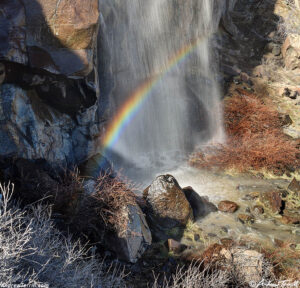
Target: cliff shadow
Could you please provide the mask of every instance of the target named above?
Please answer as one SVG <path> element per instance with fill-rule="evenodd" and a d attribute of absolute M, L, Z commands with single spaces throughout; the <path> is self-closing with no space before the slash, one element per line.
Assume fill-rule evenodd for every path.
<path fill-rule="evenodd" d="M 274 12 L 277 1 L 273 0 L 263 1 L 265 0 L 237 0 L 233 8 L 229 10 L 227 10 L 220 23 L 219 35 L 217 36 L 219 47 L 218 52 L 220 56 L 220 70 L 223 74 L 224 84 L 224 92 L 226 93 L 233 79 L 239 76 L 241 72 L 247 73 L 248 75 L 252 75 L 253 69 L 262 63 L 264 55 L 268 52 L 277 54 L 275 61 L 282 61 L 280 54 L 280 48 L 284 40 L 283 32 L 278 29 L 281 24 L 281 18 L 277 15 Z"/>

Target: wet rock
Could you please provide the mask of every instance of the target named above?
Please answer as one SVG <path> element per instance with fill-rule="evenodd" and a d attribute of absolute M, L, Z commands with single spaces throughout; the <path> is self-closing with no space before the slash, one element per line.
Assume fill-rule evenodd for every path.
<path fill-rule="evenodd" d="M 148 225 L 142 212 L 138 205 L 129 205 L 123 207 L 123 213 L 122 217 L 127 218 L 127 223 L 126 227 L 119 227 L 119 229 L 113 233 L 108 233 L 105 238 L 105 243 L 108 249 L 115 252 L 118 258 L 128 262 L 134 263 L 140 258 L 147 248 L 151 245 L 152 241 L 152 237 Z"/>
<path fill-rule="evenodd" d="M 299 181 L 296 180 L 296 178 L 294 178 L 289 185 L 288 188 L 290 190 L 293 192 L 297 193 L 300 197 L 300 185 Z"/>
<path fill-rule="evenodd" d="M 198 234 L 194 234 L 194 241 L 199 241 L 200 239 L 200 235 Z"/>
<path fill-rule="evenodd" d="M 192 187 L 186 187 L 182 189 L 193 210 L 193 214 L 195 219 L 196 220 L 201 217 L 205 217 L 207 215 L 212 212 L 216 212 L 218 210 L 216 206 L 213 203 L 209 202 L 209 201 L 208 197 L 202 197 L 195 191 L 194 191 Z"/>
<path fill-rule="evenodd" d="M 238 219 L 241 223 L 246 224 L 250 224 L 254 223 L 255 220 L 253 216 L 251 215 L 243 214 L 239 214 L 238 217 Z"/>
<path fill-rule="evenodd" d="M 221 201 L 218 206 L 219 211 L 224 212 L 233 213 L 238 210 L 238 206 L 235 202 L 224 200 L 226 201 Z"/>
<path fill-rule="evenodd" d="M 168 239 L 168 247 L 169 251 L 174 253 L 178 254 L 184 251 L 187 247 L 186 245 L 182 244 L 179 242 L 173 239 Z"/>
<path fill-rule="evenodd" d="M 252 209 L 252 212 L 255 214 L 259 215 L 264 214 L 264 208 L 263 207 L 259 205 L 255 205 Z"/>
<path fill-rule="evenodd" d="M 287 225 L 290 224 L 300 224 L 300 215 L 294 215 L 290 216 L 292 215 L 286 216 L 288 215 L 283 215 L 281 219 L 281 221 L 282 223 Z"/>
<path fill-rule="evenodd" d="M 149 187 L 144 192 L 144 197 L 147 203 L 147 210 L 146 214 L 151 230 L 157 238 L 166 238 L 167 233 L 172 229 L 181 227 L 184 228 L 188 222 L 188 221 L 193 220 L 193 211 L 184 193 L 175 178 L 170 175 L 163 175 L 157 177 Z"/>
<path fill-rule="evenodd" d="M 283 206 L 283 202 L 282 200 L 280 191 L 269 191 L 265 192 L 261 192 L 260 195 L 260 202 L 264 204 L 264 206 L 271 210 L 274 213 L 280 213 L 282 210 Z"/>

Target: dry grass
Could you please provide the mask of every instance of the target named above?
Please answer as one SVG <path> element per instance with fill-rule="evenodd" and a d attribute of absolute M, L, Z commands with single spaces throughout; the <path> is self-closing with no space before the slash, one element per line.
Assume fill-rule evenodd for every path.
<path fill-rule="evenodd" d="M 28 287 L 64 287 L 68 288 L 77 287 L 124 287 L 123 277 L 122 273 L 113 267 L 109 268 L 103 261 L 96 259 L 95 254 L 84 245 L 77 241 L 74 241 L 71 236 L 65 236 L 55 228 L 51 218 L 51 210 L 43 205 L 28 206 L 22 212 L 17 204 L 11 201 L 13 186 L 11 185 L 4 186 L 0 185 L 0 191 L 2 195 L 2 200 L 0 206 L 0 277 L 1 287 L 16 287 L 12 285 L 28 285 Z"/>
<path fill-rule="evenodd" d="M 278 278 L 285 279 L 289 279 L 292 281 L 296 280 L 300 280 L 300 266 L 299 262 L 300 256 L 300 251 L 295 250 L 291 249 L 291 245 L 294 245 L 288 241 L 281 244 L 280 247 L 273 248 L 275 247 L 268 247 L 262 248 L 262 252 L 268 260 L 272 264 L 274 268 L 274 272 Z"/>
<path fill-rule="evenodd" d="M 296 147 L 296 143 L 288 138 L 282 131 L 280 116 L 271 103 L 265 103 L 264 100 L 251 93 L 235 93 L 233 96 L 225 100 L 225 118 L 226 130 L 228 137 L 226 144 L 207 148 L 200 152 L 196 153 L 192 156 L 190 161 L 193 166 L 204 168 L 210 168 L 217 167 L 223 169 L 234 169 L 242 172 L 255 169 L 256 170 L 266 169 L 271 171 L 278 170 L 284 170 L 289 166 L 296 167 L 300 164 L 296 157 L 296 153 L 299 152 Z"/>
<path fill-rule="evenodd" d="M 137 190 L 135 186 L 131 181 L 126 181 L 126 183 L 119 178 L 121 177 L 112 177 L 108 174 L 100 175 L 97 181 L 96 186 L 95 193 L 93 197 L 96 201 L 98 203 L 98 207 L 96 208 L 97 214 L 101 216 L 106 226 L 114 231 L 121 233 L 126 231 L 128 220 L 124 211 L 129 205 L 137 206 L 136 197 L 133 191 Z"/>
<path fill-rule="evenodd" d="M 202 262 L 193 262 L 188 267 L 184 267 L 178 268 L 176 272 L 172 275 L 171 279 L 164 279 L 160 285 L 159 282 L 160 282 L 158 278 L 155 279 L 155 283 L 153 284 L 152 288 L 157 288 L 161 287 L 166 288 L 188 288 L 192 287 L 207 288 L 212 288 L 210 287 L 218 288 L 222 288 L 227 287 L 230 282 L 230 276 L 227 271 L 217 270 L 211 271 L 209 266 L 203 267 Z M 244 287 L 243 285 L 238 287 Z"/>

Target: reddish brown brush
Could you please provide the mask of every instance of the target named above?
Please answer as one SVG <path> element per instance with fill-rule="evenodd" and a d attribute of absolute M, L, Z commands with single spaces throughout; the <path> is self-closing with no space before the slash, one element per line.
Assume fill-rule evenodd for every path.
<path fill-rule="evenodd" d="M 99 177 L 97 181 L 96 193 L 94 194 L 95 200 L 100 204 L 97 210 L 107 227 L 119 231 L 125 231 L 128 221 L 126 217 L 127 213 L 124 213 L 124 209 L 127 209 L 128 205 L 136 205 L 136 197 L 133 191 L 136 190 L 135 185 L 128 181 L 124 182 L 118 177 L 111 177 L 108 173 Z"/>
<path fill-rule="evenodd" d="M 224 169 L 232 168 L 242 172 L 251 169 L 260 170 L 258 169 L 279 170 L 284 169 L 287 167 L 298 167 L 299 164 L 296 155 L 298 151 L 295 141 L 290 140 L 282 131 L 280 116 L 271 103 L 265 104 L 263 100 L 250 93 L 241 95 L 236 93 L 234 96 L 225 100 L 225 125 L 228 139 L 225 145 L 218 145 L 197 153 L 192 156 L 190 161 L 192 165 L 202 168 L 211 168 L 216 167 Z"/>
<path fill-rule="evenodd" d="M 266 248 L 262 248 L 262 252 L 268 261 L 273 264 L 275 276 L 285 279 L 296 280 L 300 280 L 300 277 L 298 261 L 300 257 L 300 252 L 296 250 L 290 249 L 291 243 L 287 242 L 284 242 L 281 247 L 271 248 L 273 247 Z"/>

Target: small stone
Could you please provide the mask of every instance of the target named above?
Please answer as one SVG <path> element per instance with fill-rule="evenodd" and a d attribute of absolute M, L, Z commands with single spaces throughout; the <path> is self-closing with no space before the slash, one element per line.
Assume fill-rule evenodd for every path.
<path fill-rule="evenodd" d="M 296 179 L 295 177 L 291 182 L 288 187 L 289 191 L 290 189 L 291 191 L 299 194 L 300 192 L 300 184 Z"/>
<path fill-rule="evenodd" d="M 212 233 L 208 233 L 207 235 L 211 238 L 216 238 L 218 236 L 216 234 Z"/>
<path fill-rule="evenodd" d="M 253 199 L 251 196 L 251 195 L 248 194 L 246 195 L 242 198 L 242 200 L 247 201 L 249 201 Z"/>
<path fill-rule="evenodd" d="M 298 95 L 299 97 L 299 93 L 300 92 L 296 91 L 289 97 L 294 100 L 297 99 Z"/>
<path fill-rule="evenodd" d="M 288 126 L 292 124 L 293 124 L 293 122 L 290 116 L 291 115 L 285 114 L 280 114 L 279 117 L 280 122 L 282 126 Z"/>
<path fill-rule="evenodd" d="M 256 176 L 258 179 L 264 179 L 264 174 L 262 173 L 257 173 Z"/>
<path fill-rule="evenodd" d="M 249 193 L 249 194 L 253 200 L 254 199 L 259 198 L 260 192 L 255 192 L 257 191 L 253 192 Z"/>
<path fill-rule="evenodd" d="M 253 213 L 257 214 L 258 215 L 265 213 L 264 212 L 264 208 L 262 206 L 258 205 L 254 206 L 252 209 Z"/>
<path fill-rule="evenodd" d="M 283 93 L 282 96 L 286 97 L 290 97 L 291 95 L 291 90 L 289 88 L 285 88 Z"/>
<path fill-rule="evenodd" d="M 228 228 L 224 226 L 222 226 L 221 229 L 223 232 L 228 233 Z"/>
<path fill-rule="evenodd" d="M 260 200 L 264 205 L 266 207 L 270 209 L 274 213 L 280 213 L 282 209 L 283 205 L 283 201 L 282 200 L 280 191 L 274 190 L 276 191 L 272 191 L 262 192 L 260 195 Z"/>
<path fill-rule="evenodd" d="M 168 247 L 170 252 L 176 253 L 180 253 L 184 251 L 187 247 L 186 245 L 182 244 L 179 242 L 173 239 L 168 239 Z"/>
<path fill-rule="evenodd" d="M 219 211 L 231 213 L 233 213 L 238 210 L 239 206 L 234 202 L 226 200 L 225 201 L 221 201 L 218 206 Z"/>
<path fill-rule="evenodd" d="M 241 223 L 245 224 L 250 223 L 254 223 L 254 217 L 250 215 L 244 214 L 240 214 L 238 215 L 238 219 Z"/>
<path fill-rule="evenodd" d="M 300 224 L 300 217 L 293 216 L 289 216 L 283 215 L 281 219 L 281 221 L 282 223 L 287 225 L 291 224 L 293 225 Z"/>
<path fill-rule="evenodd" d="M 275 56 L 279 56 L 281 53 L 281 47 L 277 45 L 275 46 L 274 46 L 272 50 L 272 54 Z"/>
<path fill-rule="evenodd" d="M 200 239 L 200 235 L 198 234 L 194 234 L 194 241 L 199 241 Z"/>

